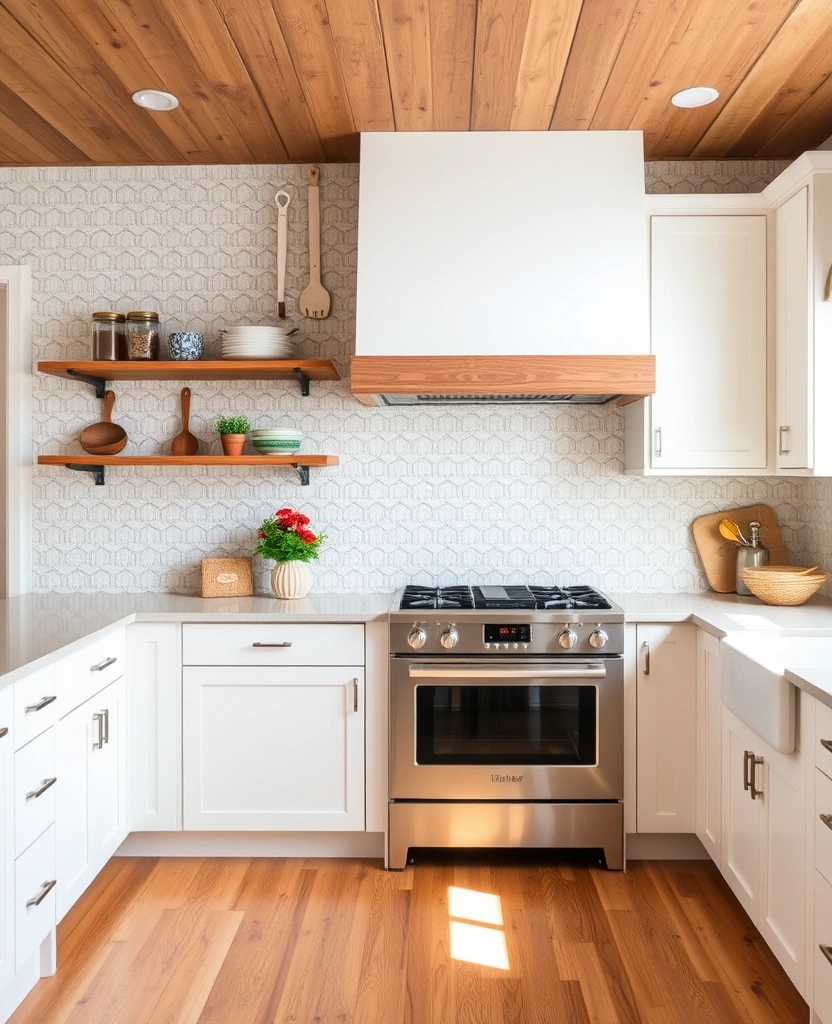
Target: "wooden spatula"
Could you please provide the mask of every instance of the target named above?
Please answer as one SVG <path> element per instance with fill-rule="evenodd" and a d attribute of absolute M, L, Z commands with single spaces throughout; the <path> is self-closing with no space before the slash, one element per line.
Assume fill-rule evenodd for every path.
<path fill-rule="evenodd" d="M 189 387 L 184 387 L 181 392 L 181 399 L 183 430 L 171 441 L 171 454 L 177 456 L 190 456 L 198 454 L 199 440 L 189 432 L 189 419 L 191 391 Z"/>
<path fill-rule="evenodd" d="M 318 166 L 311 166 L 308 171 L 309 181 L 308 200 L 310 278 L 310 282 L 299 298 L 299 310 L 304 316 L 315 319 L 326 318 L 330 311 L 330 293 L 321 285 L 320 268 L 320 210 L 318 185 L 320 172 Z"/>

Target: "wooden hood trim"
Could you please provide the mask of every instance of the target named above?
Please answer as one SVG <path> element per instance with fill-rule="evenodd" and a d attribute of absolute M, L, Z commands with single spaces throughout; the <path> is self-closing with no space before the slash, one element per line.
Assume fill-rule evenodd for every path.
<path fill-rule="evenodd" d="M 354 356 L 351 361 L 351 392 L 360 401 L 369 405 L 377 404 L 372 396 L 386 394 L 503 394 L 507 395 L 544 394 L 617 395 L 616 404 L 627 404 L 655 393 L 655 355 L 613 356 L 529 355 L 524 356 Z"/>

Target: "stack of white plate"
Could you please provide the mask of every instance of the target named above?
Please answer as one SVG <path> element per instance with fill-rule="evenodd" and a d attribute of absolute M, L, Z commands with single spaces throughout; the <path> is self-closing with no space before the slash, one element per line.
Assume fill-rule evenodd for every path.
<path fill-rule="evenodd" d="M 238 326 L 226 330 L 222 336 L 222 358 L 237 360 L 281 359 L 294 357 L 295 345 L 288 335 L 296 333 L 297 328 L 288 328 L 265 326 Z"/>

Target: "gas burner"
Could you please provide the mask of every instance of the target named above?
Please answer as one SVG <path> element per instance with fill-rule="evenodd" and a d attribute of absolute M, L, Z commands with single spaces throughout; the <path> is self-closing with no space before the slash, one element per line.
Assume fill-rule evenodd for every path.
<path fill-rule="evenodd" d="M 598 591 L 586 586 L 553 587 L 525 586 L 456 586 L 439 588 L 411 585 L 404 588 L 399 609 L 458 609 L 463 610 L 482 609 L 609 610 L 612 606 Z"/>

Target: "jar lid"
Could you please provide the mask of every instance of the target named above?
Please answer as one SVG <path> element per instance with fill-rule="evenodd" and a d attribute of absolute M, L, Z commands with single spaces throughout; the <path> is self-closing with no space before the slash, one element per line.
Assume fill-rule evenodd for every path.
<path fill-rule="evenodd" d="M 137 310 L 139 311 L 132 311 L 127 313 L 127 319 L 132 320 L 158 320 L 159 316 L 158 312 Z"/>
<path fill-rule="evenodd" d="M 97 311 L 92 314 L 92 319 L 95 321 L 108 321 L 125 322 L 126 319 L 125 315 L 116 311 Z"/>

